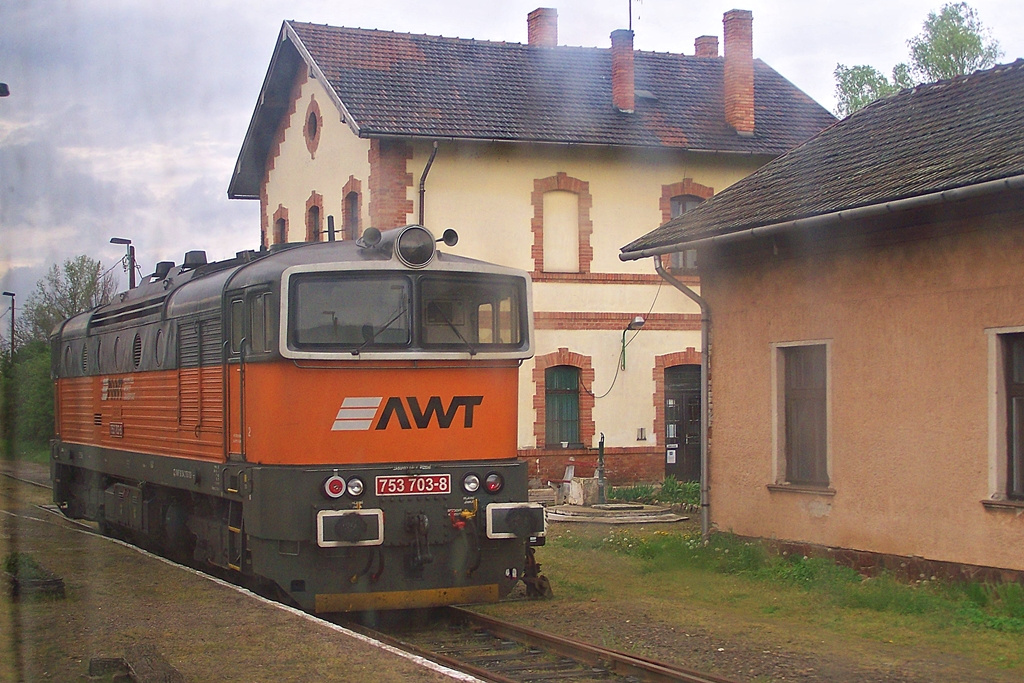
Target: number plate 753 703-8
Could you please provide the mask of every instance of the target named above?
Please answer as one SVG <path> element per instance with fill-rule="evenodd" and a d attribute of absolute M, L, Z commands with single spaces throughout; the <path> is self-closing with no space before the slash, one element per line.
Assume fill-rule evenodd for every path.
<path fill-rule="evenodd" d="M 449 494 L 451 490 L 451 474 L 429 474 L 413 476 L 401 475 L 376 477 L 376 495 L 381 496 L 408 495 L 434 495 Z"/>

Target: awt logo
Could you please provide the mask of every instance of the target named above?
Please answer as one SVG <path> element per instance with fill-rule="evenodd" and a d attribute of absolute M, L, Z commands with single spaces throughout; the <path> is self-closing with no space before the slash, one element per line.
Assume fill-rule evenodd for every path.
<path fill-rule="evenodd" d="M 332 431 L 352 431 L 385 430 L 394 422 L 402 429 L 426 429 L 433 421 L 442 429 L 448 429 L 454 424 L 467 428 L 473 428 L 474 408 L 482 404 L 483 396 L 453 396 L 446 408 L 440 396 L 431 396 L 423 406 L 417 397 L 388 397 L 385 402 L 384 397 L 345 397 L 332 427 Z M 374 421 L 383 400 L 384 404 L 379 417 Z M 461 410 L 462 422 L 455 422 Z"/>

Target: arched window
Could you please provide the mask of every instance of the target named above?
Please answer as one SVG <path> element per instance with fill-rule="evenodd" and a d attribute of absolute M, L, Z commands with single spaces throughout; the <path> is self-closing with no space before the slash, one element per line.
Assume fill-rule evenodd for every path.
<path fill-rule="evenodd" d="M 279 218 L 275 220 L 274 227 L 274 243 L 277 244 L 283 243 L 287 241 L 287 221 L 283 218 Z"/>
<path fill-rule="evenodd" d="M 353 191 L 346 194 L 344 198 L 344 208 L 343 219 L 344 239 L 348 239 L 353 240 L 358 238 L 360 234 L 359 229 L 359 194 Z"/>
<path fill-rule="evenodd" d="M 704 199 L 694 195 L 684 194 L 671 197 L 670 204 L 671 218 L 675 218 L 697 207 Z"/>
<path fill-rule="evenodd" d="M 307 241 L 314 242 L 318 242 L 322 240 L 322 236 L 320 210 L 320 206 L 314 205 L 308 208 L 307 215 Z"/>
<path fill-rule="evenodd" d="M 549 447 L 581 447 L 579 391 L 580 369 L 572 366 L 560 365 L 547 368 L 545 372 L 545 445 Z"/>

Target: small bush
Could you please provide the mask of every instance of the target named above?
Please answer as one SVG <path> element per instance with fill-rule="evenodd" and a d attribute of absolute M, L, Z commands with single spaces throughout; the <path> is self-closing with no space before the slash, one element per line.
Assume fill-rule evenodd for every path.
<path fill-rule="evenodd" d="M 694 507 L 699 506 L 700 496 L 700 483 L 695 481 L 680 482 L 670 475 L 660 485 L 638 484 L 631 486 L 613 488 L 607 497 L 611 500 L 649 504 L 659 503 L 672 505 L 679 504 Z"/>
<path fill-rule="evenodd" d="M 3 571 L 22 580 L 30 580 L 45 579 L 50 578 L 48 574 L 38 563 L 34 558 L 24 553 L 12 552 L 5 557 L 3 564 Z"/>

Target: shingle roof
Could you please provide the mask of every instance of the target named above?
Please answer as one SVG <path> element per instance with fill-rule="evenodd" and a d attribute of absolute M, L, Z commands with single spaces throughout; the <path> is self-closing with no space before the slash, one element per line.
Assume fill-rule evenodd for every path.
<path fill-rule="evenodd" d="M 907 90 L 872 103 L 731 186 L 692 211 L 665 224 L 621 249 L 625 254 L 692 242 L 699 239 L 911 198 L 1024 174 L 1024 59 L 1014 63 Z"/>
<path fill-rule="evenodd" d="M 625 114 L 612 107 L 610 48 L 545 47 L 286 22 L 323 73 L 364 136 L 401 135 L 659 147 L 722 151 L 777 156 L 834 122 L 832 115 L 763 62 L 755 60 L 755 136 L 745 138 L 738 135 L 724 120 L 723 59 L 638 51 L 634 53 L 636 90 L 650 92 L 656 99 L 637 98 L 635 114 Z"/>

